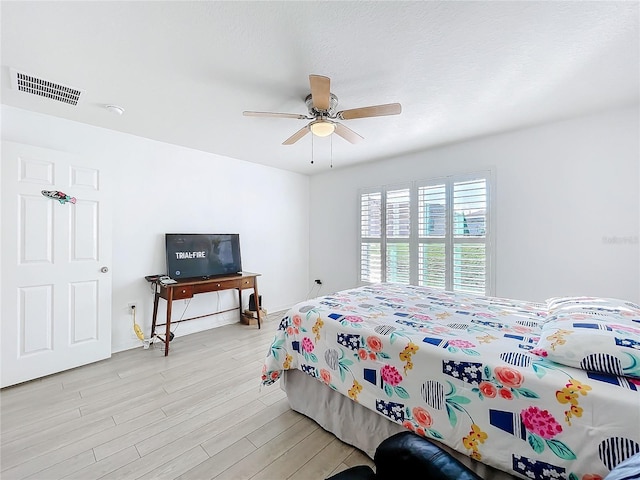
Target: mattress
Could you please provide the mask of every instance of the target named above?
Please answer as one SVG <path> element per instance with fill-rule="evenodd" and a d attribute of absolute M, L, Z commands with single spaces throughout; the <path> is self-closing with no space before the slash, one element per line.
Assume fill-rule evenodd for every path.
<path fill-rule="evenodd" d="M 640 306 L 626 304 L 616 309 L 600 305 L 599 310 L 571 310 L 565 315 L 553 310 L 576 307 L 565 299 L 542 303 L 455 293 L 408 285 L 378 284 L 347 290 L 297 304 L 283 316 L 263 366 L 262 384 L 269 385 L 278 381 L 286 370 L 297 370 L 327 388 L 397 426 L 411 430 L 441 444 L 452 451 L 517 478 L 558 479 L 603 478 L 617 464 L 640 450 L 640 405 L 634 337 L 640 317 Z M 601 342 L 600 334 L 615 334 L 617 350 L 624 350 L 615 364 L 615 355 L 584 355 L 584 341 L 579 346 L 573 341 L 586 331 L 589 344 Z M 341 412 L 321 403 L 317 412 L 302 412 L 314 418 L 334 416 L 333 424 L 340 423 Z M 612 364 L 617 374 L 604 374 L 600 366 L 609 368 Z M 616 322 L 605 323 L 604 314 L 614 315 Z M 617 342 L 624 331 L 629 337 Z M 580 352 L 581 358 L 571 358 L 574 352 Z M 371 455 L 371 445 L 362 448 Z M 346 442 L 367 444 L 357 439 Z M 312 407 L 298 405 L 299 411 Z M 564 346 L 573 345 L 569 353 Z"/>

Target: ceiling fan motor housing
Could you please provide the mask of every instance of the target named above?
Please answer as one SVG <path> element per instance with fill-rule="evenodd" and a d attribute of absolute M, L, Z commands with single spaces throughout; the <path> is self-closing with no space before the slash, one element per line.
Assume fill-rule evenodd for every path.
<path fill-rule="evenodd" d="M 312 95 L 310 93 L 305 99 L 305 103 L 308 109 L 310 116 L 315 117 L 323 117 L 336 118 L 336 108 L 338 103 L 338 99 L 335 95 L 330 93 L 329 100 L 329 109 L 326 111 L 316 109 L 313 105 Z"/>

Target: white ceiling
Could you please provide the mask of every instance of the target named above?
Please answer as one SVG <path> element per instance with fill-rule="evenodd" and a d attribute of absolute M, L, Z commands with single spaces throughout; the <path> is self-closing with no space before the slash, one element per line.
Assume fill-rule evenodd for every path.
<path fill-rule="evenodd" d="M 202 1 L 103 1 L 1 1 L 1 103 L 122 132 L 306 174 L 314 174 L 329 169 L 331 152 L 335 168 L 421 150 L 462 140 L 639 102 L 640 85 L 639 36 L 639 2 L 561 1 L 444 1 L 404 2 L 288 1 L 284 2 Z M 328 75 L 340 110 L 394 102 L 402 103 L 401 115 L 342 121 L 366 139 L 355 146 L 335 135 L 326 139 L 314 138 L 312 166 L 312 134 L 289 147 L 281 143 L 306 123 L 300 119 L 244 117 L 242 111 L 252 110 L 307 114 L 304 98 L 310 92 L 308 74 Z M 85 91 L 77 107 L 11 89 L 8 67 Z M 103 109 L 105 104 L 120 104 L 126 112 L 120 117 Z"/>

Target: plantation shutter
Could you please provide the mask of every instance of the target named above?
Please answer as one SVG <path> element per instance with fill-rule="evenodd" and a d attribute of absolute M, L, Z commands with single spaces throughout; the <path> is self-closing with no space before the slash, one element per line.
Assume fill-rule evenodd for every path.
<path fill-rule="evenodd" d="M 361 193 L 360 198 L 360 275 L 361 281 L 376 283 L 382 281 L 382 191 L 367 193 Z"/>
<path fill-rule="evenodd" d="M 410 187 L 396 190 L 387 190 L 386 195 L 386 249 L 385 264 L 386 282 L 410 284 L 410 235 L 411 231 L 410 198 Z"/>
<path fill-rule="evenodd" d="M 486 288 L 486 237 L 487 215 L 487 191 L 486 178 L 457 182 L 453 183 L 453 250 L 452 255 L 453 267 L 452 289 L 456 291 L 485 294 Z"/>
<path fill-rule="evenodd" d="M 446 285 L 446 239 L 447 225 L 446 184 L 441 184 L 419 187 L 418 192 L 418 285 L 444 289 Z"/>

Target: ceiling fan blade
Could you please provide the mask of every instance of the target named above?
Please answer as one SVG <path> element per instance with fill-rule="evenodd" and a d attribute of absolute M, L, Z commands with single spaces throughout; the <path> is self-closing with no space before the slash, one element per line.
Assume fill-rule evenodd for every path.
<path fill-rule="evenodd" d="M 343 138 L 353 144 L 358 143 L 364 139 L 364 138 L 352 130 L 345 126 L 341 124 L 336 122 L 335 125 L 335 133 Z"/>
<path fill-rule="evenodd" d="M 400 114 L 402 110 L 400 103 L 393 103 L 381 105 L 358 108 L 341 111 L 336 114 L 337 117 L 343 120 L 372 117 Z"/>
<path fill-rule="evenodd" d="M 317 75 L 309 75 L 313 107 L 318 110 L 327 111 L 330 106 L 330 79 L 325 76 Z"/>
<path fill-rule="evenodd" d="M 311 119 L 305 115 L 297 114 L 284 113 L 264 112 L 248 111 L 244 111 L 243 114 L 244 116 L 265 117 L 278 117 L 283 118 L 306 119 Z"/>
<path fill-rule="evenodd" d="M 291 145 L 299 140 L 309 132 L 309 130 L 308 125 L 299 130 L 286 140 L 283 143 L 283 145 Z"/>

